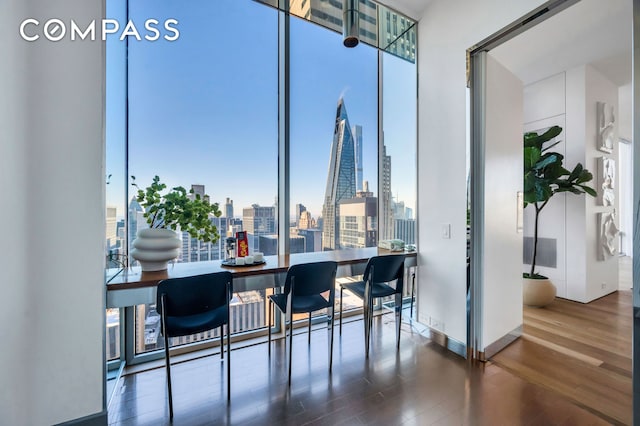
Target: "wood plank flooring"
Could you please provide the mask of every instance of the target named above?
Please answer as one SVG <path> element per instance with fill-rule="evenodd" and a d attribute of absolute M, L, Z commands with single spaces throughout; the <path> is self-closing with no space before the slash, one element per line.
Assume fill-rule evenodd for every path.
<path fill-rule="evenodd" d="M 583 407 L 616 424 L 632 424 L 632 295 L 630 290 L 619 291 L 587 304 L 558 299 L 545 309 L 524 308 L 523 337 L 495 356 L 492 361 L 499 366 L 530 382 L 559 393 Z"/>
<path fill-rule="evenodd" d="M 364 357 L 362 320 L 346 323 L 341 337 L 336 333 L 332 374 L 327 371 L 327 332 L 323 329 L 313 330 L 311 346 L 307 347 L 307 335 L 302 333 L 294 337 L 292 387 L 287 387 L 287 367 L 281 341 L 274 343 L 271 359 L 267 357 L 267 347 L 264 343 L 232 351 L 232 384 L 230 405 L 226 404 L 225 373 L 226 366 L 214 355 L 176 364 L 172 369 L 175 414 L 173 425 L 184 425 L 418 425 L 604 425 L 609 423 L 554 392 L 530 383 L 492 364 L 472 364 L 435 344 L 416 332 L 407 324 L 403 325 L 400 352 L 396 351 L 392 315 L 385 315 L 374 320 L 373 337 L 370 359 Z M 109 424 L 114 425 L 169 425 L 165 375 L 163 367 L 123 377 L 109 410 Z M 620 365 L 620 360 L 607 360 L 612 365 Z"/>

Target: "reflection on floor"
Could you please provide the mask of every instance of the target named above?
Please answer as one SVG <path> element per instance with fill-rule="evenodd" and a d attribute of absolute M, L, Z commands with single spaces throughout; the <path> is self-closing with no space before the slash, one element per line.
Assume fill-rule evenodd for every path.
<path fill-rule="evenodd" d="M 632 354 L 631 350 L 632 328 L 632 294 L 630 290 L 631 276 L 631 263 L 629 258 L 620 258 L 620 290 L 588 304 L 583 304 L 559 299 L 544 309 L 524 308 L 524 318 L 523 337 L 495 356 L 492 361 L 526 380 L 557 392 L 584 407 L 615 423 L 632 424 Z"/>
<path fill-rule="evenodd" d="M 322 329 L 313 330 L 311 347 L 307 346 L 307 335 L 295 335 L 292 386 L 287 388 L 287 369 L 281 340 L 275 343 L 270 361 L 265 343 L 232 351 L 232 399 L 230 405 L 226 405 L 225 366 L 217 356 L 209 356 L 175 365 L 173 369 L 175 424 L 180 425 L 301 425 L 305 424 L 324 425 L 451 425 L 456 424 L 507 425 L 600 425 L 606 422 L 555 393 L 527 382 L 490 363 L 477 365 L 470 363 L 424 338 L 407 324 L 403 325 L 400 351 L 396 352 L 394 342 L 393 316 L 388 314 L 374 320 L 372 350 L 368 362 L 364 356 L 362 321 L 355 321 L 345 324 L 342 337 L 336 336 L 332 375 L 327 372 L 327 332 Z M 164 368 L 158 368 L 123 377 L 109 412 L 109 424 L 126 425 L 169 425 Z"/>

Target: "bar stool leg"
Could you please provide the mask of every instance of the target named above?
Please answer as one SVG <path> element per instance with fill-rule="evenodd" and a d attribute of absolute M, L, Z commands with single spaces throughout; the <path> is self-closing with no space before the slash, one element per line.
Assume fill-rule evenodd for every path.
<path fill-rule="evenodd" d="M 310 347 L 311 337 L 311 326 L 312 314 L 313 313 L 309 312 L 308 327 L 308 344 Z"/>
<path fill-rule="evenodd" d="M 219 332 L 220 334 L 220 356 L 221 362 L 224 358 L 224 337 L 223 326 L 225 325 L 221 325 L 220 328 Z"/>
<path fill-rule="evenodd" d="M 328 320 L 327 326 L 329 334 L 328 338 L 329 342 L 329 372 L 333 371 L 332 370 L 333 347 L 334 335 L 335 308 L 335 307 L 333 305 L 327 308 Z"/>
<path fill-rule="evenodd" d="M 288 386 L 291 387 L 292 363 L 292 353 L 293 331 L 293 295 L 297 293 L 295 293 L 295 277 L 291 277 L 291 281 L 289 294 L 287 296 L 286 315 L 286 319 L 289 324 L 289 333 L 288 362 L 289 366 L 288 377 Z M 285 338 L 286 341 L 286 335 Z"/>
<path fill-rule="evenodd" d="M 165 318 L 166 314 L 166 306 L 165 297 L 164 293 L 161 297 L 161 301 L 162 315 L 161 321 L 162 333 L 164 338 L 165 346 L 165 358 L 167 381 L 168 393 L 169 409 L 170 419 L 173 419 L 173 408 L 172 389 L 171 380 L 170 361 L 169 340 L 166 328 Z"/>
<path fill-rule="evenodd" d="M 397 350 L 400 346 L 400 338 L 401 328 L 402 320 L 401 322 L 402 312 L 402 293 L 395 293 L 395 308 L 396 328 Z"/>
<path fill-rule="evenodd" d="M 230 391 L 231 385 L 231 370 L 230 363 L 231 365 L 230 354 L 230 338 L 231 332 L 229 323 L 227 323 L 227 361 L 226 359 L 227 365 L 227 400 L 229 403 L 231 394 L 230 395 L 231 389 Z"/>
<path fill-rule="evenodd" d="M 291 309 L 289 309 L 287 315 L 288 322 L 289 324 L 288 329 L 289 337 L 288 335 L 289 340 L 288 351 L 288 368 L 289 366 L 288 375 L 288 386 L 291 387 L 292 367 L 292 352 L 293 330 L 293 325 L 292 318 Z"/>
<path fill-rule="evenodd" d="M 410 319 L 412 322 L 413 318 L 413 308 L 414 304 L 415 284 L 415 278 L 416 274 L 414 269 L 412 272 L 412 281 L 411 294 L 410 313 Z"/>
<path fill-rule="evenodd" d="M 227 282 L 227 309 L 226 320 L 227 342 L 227 401 L 228 405 L 230 403 L 231 393 L 231 357 L 230 352 L 231 348 L 230 344 L 231 340 L 231 332 L 230 311 L 229 302 L 232 298 L 232 291 L 231 282 Z M 221 353 L 222 351 L 222 345 L 221 346 Z"/>
<path fill-rule="evenodd" d="M 340 291 L 340 313 L 339 311 L 340 316 L 339 323 L 340 321 L 339 328 L 339 333 L 341 336 L 342 332 L 342 326 L 343 318 L 342 314 L 343 306 L 342 307 L 343 299 L 343 289 L 341 286 Z"/>
<path fill-rule="evenodd" d="M 270 358 L 271 352 L 271 337 L 272 331 L 271 332 L 272 323 L 272 308 L 273 310 L 271 298 L 270 300 L 269 298 L 268 311 L 268 321 L 267 325 L 268 331 L 268 355 Z"/>
<path fill-rule="evenodd" d="M 365 338 L 365 354 L 367 359 L 369 355 L 370 332 L 371 324 L 370 316 L 372 307 L 370 303 L 370 293 L 371 291 L 370 286 L 366 285 L 365 288 L 365 293 L 363 301 L 364 326 Z"/>

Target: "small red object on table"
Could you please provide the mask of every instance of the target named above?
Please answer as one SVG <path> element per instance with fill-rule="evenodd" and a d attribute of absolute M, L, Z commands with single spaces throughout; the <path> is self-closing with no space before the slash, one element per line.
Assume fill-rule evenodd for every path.
<path fill-rule="evenodd" d="M 237 257 L 244 257 L 249 255 L 248 237 L 246 231 L 236 232 L 236 237 L 237 245 L 236 243 L 237 251 Z"/>

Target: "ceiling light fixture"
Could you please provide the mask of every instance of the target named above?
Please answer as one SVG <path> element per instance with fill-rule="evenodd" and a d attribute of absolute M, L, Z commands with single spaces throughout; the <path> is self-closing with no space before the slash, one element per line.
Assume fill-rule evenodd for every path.
<path fill-rule="evenodd" d="M 358 45 L 359 41 L 359 22 L 360 18 L 359 9 L 359 0 L 344 0 L 343 5 L 343 43 L 345 47 L 352 48 Z"/>

